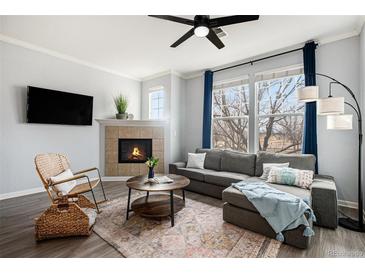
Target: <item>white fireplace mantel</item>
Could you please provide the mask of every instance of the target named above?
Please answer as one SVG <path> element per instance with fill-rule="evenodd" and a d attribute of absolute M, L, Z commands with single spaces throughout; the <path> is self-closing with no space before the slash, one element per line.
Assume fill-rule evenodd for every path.
<path fill-rule="evenodd" d="M 100 125 L 107 126 L 153 126 L 164 127 L 168 125 L 168 121 L 166 120 L 132 120 L 112 119 L 95 119 Z"/>

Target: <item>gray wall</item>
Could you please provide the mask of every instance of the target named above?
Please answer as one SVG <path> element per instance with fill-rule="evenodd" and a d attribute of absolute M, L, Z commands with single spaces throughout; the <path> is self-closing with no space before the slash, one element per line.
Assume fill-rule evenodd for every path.
<path fill-rule="evenodd" d="M 178 76 L 172 73 L 168 73 L 168 74 L 148 80 L 142 82 L 142 95 L 141 102 L 142 100 L 141 113 L 142 119 L 148 120 L 149 116 L 149 94 L 151 90 L 156 87 L 163 86 L 165 93 L 165 108 L 164 117 L 168 122 L 168 134 L 165 145 L 168 149 L 165 152 L 166 162 L 173 162 L 182 158 L 182 152 L 183 142 L 181 141 L 182 137 L 182 126 L 184 118 L 183 108 L 184 102 L 184 98 L 183 94 L 185 89 L 185 81 Z"/>
<path fill-rule="evenodd" d="M 33 160 L 36 153 L 53 152 L 65 153 L 71 161 L 74 169 L 79 169 L 99 165 L 99 125 L 94 120 L 92 126 L 77 126 L 30 124 L 25 124 L 26 96 L 27 85 L 30 85 L 90 95 L 94 97 L 94 107 L 93 114 L 94 118 L 104 118 L 113 117 L 115 112 L 112 97 L 121 92 L 128 96 L 130 103 L 128 112 L 133 113 L 136 119 L 140 119 L 141 93 L 141 86 L 140 82 L 120 77 L 93 69 L 31 50 L 1 42 L 0 47 L 0 141 L 0 194 L 25 190 L 42 187 L 41 183 L 36 174 Z"/>
<path fill-rule="evenodd" d="M 345 106 L 345 113 L 354 113 L 353 120 L 353 130 L 340 131 L 326 130 L 326 117 L 318 117 L 318 139 L 319 171 L 323 174 L 329 174 L 335 177 L 338 188 L 339 199 L 357 202 L 357 165 L 358 141 L 357 121 L 356 114 L 349 108 Z M 317 49 L 317 72 L 327 74 L 349 86 L 354 92 L 356 97 L 360 97 L 359 50 L 359 37 L 354 37 L 323 45 Z M 328 80 L 321 78 L 317 78 L 317 83 L 320 87 L 320 97 L 326 97 L 328 94 Z M 350 95 L 341 86 L 334 86 L 333 93 L 334 96 L 341 96 L 345 97 L 345 101 L 353 102 Z"/>
<path fill-rule="evenodd" d="M 183 144 L 182 140 L 184 139 L 186 135 L 183 131 L 183 124 L 185 117 L 184 109 L 185 101 L 184 103 L 185 98 L 184 94 L 186 81 L 180 78 L 179 76 L 172 74 L 171 77 L 172 83 L 171 87 L 170 114 L 170 120 L 171 136 L 170 140 L 171 144 L 170 148 L 171 162 L 175 162 L 181 160 L 182 156 Z"/>
<path fill-rule="evenodd" d="M 357 196 L 356 183 L 357 181 L 357 169 L 355 164 L 357 160 L 357 149 L 356 142 L 357 138 L 356 123 L 353 131 L 326 131 L 326 118 L 319 116 L 318 123 L 319 172 L 323 174 L 329 174 L 335 177 L 338 185 L 340 199 L 357 202 Z M 360 46 L 359 37 L 353 37 L 351 38 L 342 40 L 322 45 L 317 49 L 317 71 L 330 75 L 353 88 L 358 97 L 360 81 L 359 68 L 360 64 L 359 57 Z M 186 132 L 184 139 L 184 149 L 183 153 L 186 159 L 187 152 L 192 152 L 197 147 L 201 147 L 203 100 L 203 88 L 204 84 L 203 77 L 201 76 L 193 79 L 187 80 L 186 87 L 186 95 L 184 132 Z M 258 63 L 253 66 L 248 66 L 237 69 L 228 70 L 214 75 L 214 80 L 232 79 L 238 76 L 302 63 L 302 53 L 298 52 L 292 54 L 279 57 Z M 319 78 L 321 96 L 326 96 L 328 88 L 328 81 Z M 345 91 L 335 87 L 335 94 L 342 96 L 346 95 Z M 346 112 L 350 113 L 352 111 L 346 108 Z"/>
<path fill-rule="evenodd" d="M 365 116 L 365 23 L 362 28 L 362 30 L 360 34 L 360 86 L 362 106 L 363 111 L 362 115 Z M 363 142 L 363 171 L 362 181 L 363 187 L 363 194 L 365 191 L 365 179 L 364 181 L 365 175 L 365 170 L 364 172 L 365 166 L 365 145 L 363 140 Z M 363 135 L 365 132 L 365 119 L 363 116 Z M 365 199 L 364 201 L 364 208 L 365 206 Z"/>

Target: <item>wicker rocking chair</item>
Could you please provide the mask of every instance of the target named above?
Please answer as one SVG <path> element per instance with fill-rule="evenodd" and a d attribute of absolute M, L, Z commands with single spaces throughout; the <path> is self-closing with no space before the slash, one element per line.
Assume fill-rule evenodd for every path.
<path fill-rule="evenodd" d="M 69 162 L 65 156 L 60 154 L 52 153 L 46 154 L 40 154 L 35 157 L 35 164 L 37 172 L 40 177 L 47 192 L 53 204 L 57 204 L 58 202 L 66 197 L 67 199 L 71 198 L 74 200 L 78 198 L 80 194 L 91 192 L 97 212 L 100 213 L 98 206 L 98 204 L 106 201 L 107 199 L 104 191 L 103 184 L 98 168 L 94 167 L 76 172 L 73 177 L 63 180 L 59 181 L 55 183 L 50 180 L 51 177 L 59 174 L 70 168 Z M 67 194 L 63 194 L 63 193 L 57 190 L 56 185 L 64 183 L 75 180 L 81 179 L 84 178 L 88 181 L 87 182 L 78 184 L 70 190 Z M 95 197 L 94 188 L 100 184 L 103 194 L 105 200 L 97 202 Z M 85 174 L 92 171 L 97 171 L 98 175 L 97 179 L 92 180 Z"/>

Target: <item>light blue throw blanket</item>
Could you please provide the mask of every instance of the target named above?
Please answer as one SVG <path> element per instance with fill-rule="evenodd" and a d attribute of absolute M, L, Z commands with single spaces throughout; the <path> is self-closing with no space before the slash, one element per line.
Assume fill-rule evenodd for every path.
<path fill-rule="evenodd" d="M 273 188 L 262 182 L 248 182 L 242 181 L 237 183 L 233 183 L 232 186 L 242 192 L 255 207 L 257 209 L 261 216 L 265 218 L 277 235 L 276 239 L 280 241 L 284 241 L 283 231 L 297 228 L 300 224 L 306 226 L 303 235 L 307 237 L 313 236 L 314 232 L 310 226 L 309 222 L 311 219 L 315 222 L 315 216 L 310 206 L 300 198 L 288 193 Z M 304 213 L 308 213 L 309 219 L 307 219 Z"/>

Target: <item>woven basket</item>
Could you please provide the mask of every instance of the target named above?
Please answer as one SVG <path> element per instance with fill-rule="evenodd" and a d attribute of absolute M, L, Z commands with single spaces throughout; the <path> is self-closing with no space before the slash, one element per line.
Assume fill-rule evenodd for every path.
<path fill-rule="evenodd" d="M 89 218 L 81 208 L 95 208 L 95 205 L 90 202 L 87 198 L 80 194 L 76 202 L 69 202 L 68 199 L 64 200 L 60 200 L 56 203 L 52 204 L 40 217 L 35 220 L 35 234 L 36 240 L 40 240 L 54 238 L 74 236 L 87 236 L 91 234 L 93 224 L 90 225 Z"/>

